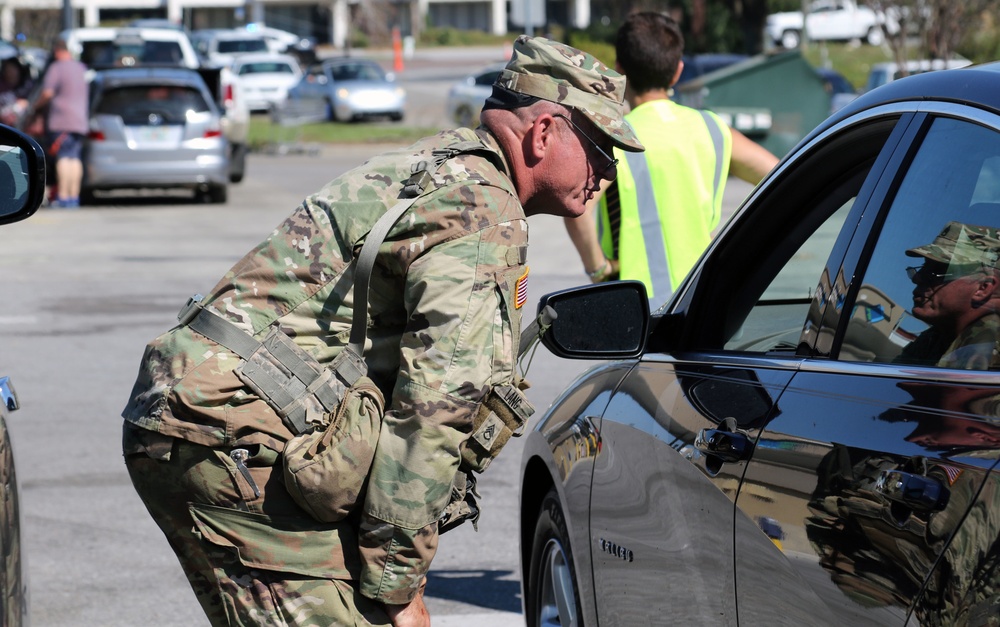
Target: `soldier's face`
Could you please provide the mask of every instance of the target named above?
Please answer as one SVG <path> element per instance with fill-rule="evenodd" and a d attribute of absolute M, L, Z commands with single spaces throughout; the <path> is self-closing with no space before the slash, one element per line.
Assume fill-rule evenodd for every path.
<path fill-rule="evenodd" d="M 616 176 L 616 161 L 610 156 L 611 146 L 603 147 L 588 133 L 604 136 L 591 127 L 589 133 L 584 126 L 575 123 L 565 115 L 551 116 L 552 124 L 549 130 L 553 134 L 554 148 L 547 156 L 545 183 L 539 187 L 539 197 L 532 203 L 533 213 L 545 213 L 569 217 L 575 217 L 583 214 L 587 203 L 599 192 L 601 180 Z"/>
<path fill-rule="evenodd" d="M 948 274 L 948 265 L 928 260 L 912 278 L 915 285 L 913 292 L 913 316 L 931 325 L 947 325 L 967 314 L 972 306 L 973 296 L 978 286 L 977 276 L 953 276 Z"/>

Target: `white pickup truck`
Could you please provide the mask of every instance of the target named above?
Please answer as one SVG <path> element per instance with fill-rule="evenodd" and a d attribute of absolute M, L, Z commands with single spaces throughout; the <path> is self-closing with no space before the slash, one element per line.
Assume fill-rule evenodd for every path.
<path fill-rule="evenodd" d="M 882 13 L 877 13 L 869 7 L 854 0 L 818 0 L 810 4 L 805 23 L 805 29 L 808 39 L 812 41 L 835 41 L 862 40 L 872 45 L 879 45 L 883 43 L 885 34 L 882 28 L 883 23 L 890 35 L 899 31 L 899 24 L 895 19 Z M 771 14 L 767 18 L 765 29 L 766 38 L 775 44 L 789 49 L 798 47 L 801 43 L 803 31 L 803 13 L 796 11 Z"/>

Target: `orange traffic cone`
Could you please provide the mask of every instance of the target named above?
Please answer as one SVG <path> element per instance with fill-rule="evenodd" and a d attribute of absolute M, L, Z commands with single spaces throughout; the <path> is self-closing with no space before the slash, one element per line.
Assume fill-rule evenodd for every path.
<path fill-rule="evenodd" d="M 394 71 L 398 73 L 403 71 L 404 68 L 402 50 L 402 45 L 400 31 L 398 27 L 393 27 L 392 32 L 392 39 L 394 62 Z"/>

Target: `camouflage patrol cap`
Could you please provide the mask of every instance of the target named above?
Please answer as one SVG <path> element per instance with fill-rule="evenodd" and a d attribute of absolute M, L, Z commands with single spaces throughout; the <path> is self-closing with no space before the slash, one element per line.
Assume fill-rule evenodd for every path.
<path fill-rule="evenodd" d="M 932 243 L 907 250 L 906 255 L 913 257 L 919 257 L 946 264 L 950 267 L 982 266 L 1000 269 L 1000 229 L 995 227 L 979 226 L 953 221 L 948 223 Z"/>
<path fill-rule="evenodd" d="M 566 45 L 545 38 L 522 35 L 514 42 L 512 57 L 494 84 L 514 92 L 554 102 L 579 110 L 600 130 L 610 137 L 615 146 L 628 151 L 637 152 L 645 150 L 624 118 L 625 77 L 608 67 L 591 55 Z"/>

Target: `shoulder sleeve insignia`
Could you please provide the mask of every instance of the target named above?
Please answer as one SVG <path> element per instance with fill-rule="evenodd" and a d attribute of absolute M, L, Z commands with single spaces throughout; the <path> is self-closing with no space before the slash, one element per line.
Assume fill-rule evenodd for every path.
<path fill-rule="evenodd" d="M 525 266 L 525 270 L 522 276 L 517 279 L 515 289 L 514 304 L 516 309 L 520 309 L 527 300 L 527 281 L 529 272 L 529 268 Z"/>

